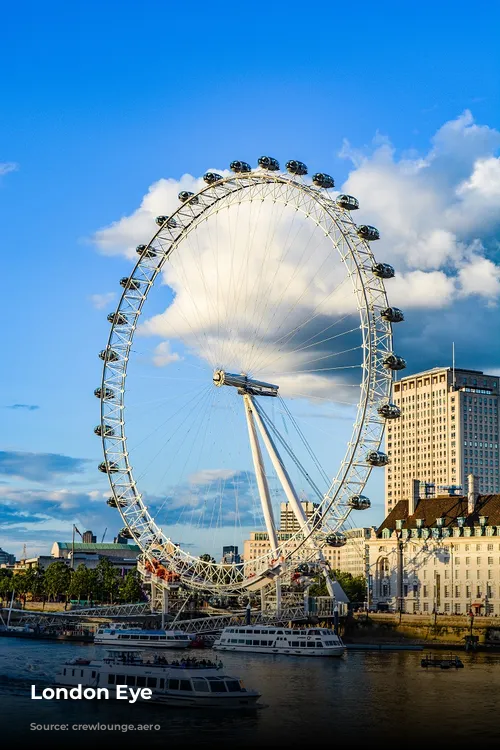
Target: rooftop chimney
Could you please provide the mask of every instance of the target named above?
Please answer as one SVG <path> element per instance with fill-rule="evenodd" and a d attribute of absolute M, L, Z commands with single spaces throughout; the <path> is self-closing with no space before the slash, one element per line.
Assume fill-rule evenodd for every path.
<path fill-rule="evenodd" d="M 478 477 L 470 473 L 467 478 L 468 480 L 468 514 L 472 514 L 474 512 L 477 501 L 479 495 L 478 488 Z"/>
<path fill-rule="evenodd" d="M 420 498 L 420 481 L 416 479 L 412 480 L 412 489 L 408 503 L 408 516 L 414 515 L 417 506 Z"/>

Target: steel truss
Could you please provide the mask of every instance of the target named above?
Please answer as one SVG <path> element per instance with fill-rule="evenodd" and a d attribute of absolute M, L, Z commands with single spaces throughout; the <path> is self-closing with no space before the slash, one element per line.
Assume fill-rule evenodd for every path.
<path fill-rule="evenodd" d="M 390 399 L 393 373 L 384 367 L 383 360 L 392 350 L 392 326 L 380 313 L 389 306 L 383 280 L 373 272 L 375 260 L 368 242 L 361 238 L 348 210 L 340 207 L 327 193 L 291 175 L 258 171 L 232 175 L 204 188 L 181 205 L 154 235 L 136 264 L 120 299 L 108 339 L 101 386 L 101 436 L 107 473 L 117 508 L 147 560 L 164 565 L 190 587 L 221 593 L 236 592 L 246 588 L 256 590 L 271 583 L 280 572 L 276 554 L 282 566 L 297 558 L 298 549 L 303 560 L 318 559 L 318 553 L 328 534 L 339 532 L 350 512 L 349 498 L 362 492 L 372 467 L 366 460 L 367 451 L 379 449 L 383 435 L 385 419 L 377 413 L 377 407 Z M 251 577 L 246 564 L 242 569 L 202 561 L 175 545 L 150 515 L 134 479 L 126 438 L 124 415 L 127 366 L 134 334 L 141 313 L 151 288 L 168 259 L 200 222 L 221 209 L 236 205 L 244 200 L 268 200 L 290 205 L 321 228 L 346 267 L 359 313 L 363 354 L 361 395 L 350 441 L 338 472 L 321 502 L 315 518 L 301 521 L 301 531 L 295 535 L 293 542 L 279 545 L 266 507 L 270 508 L 262 481 L 259 488 L 273 553 L 251 562 L 259 568 Z M 256 444 L 255 424 L 248 419 L 249 395 L 245 405 L 254 463 L 257 469 L 260 461 Z M 303 512 L 299 502 L 296 513 L 299 519 Z M 258 409 L 253 409 L 254 418 L 259 414 Z"/>

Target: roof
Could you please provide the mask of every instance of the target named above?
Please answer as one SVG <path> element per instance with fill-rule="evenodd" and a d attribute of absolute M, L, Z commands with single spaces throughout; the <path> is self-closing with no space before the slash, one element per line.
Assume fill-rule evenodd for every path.
<path fill-rule="evenodd" d="M 112 543 L 90 543 L 74 542 L 74 546 L 72 542 L 56 542 L 60 549 L 64 550 L 87 551 L 91 552 L 94 551 L 122 551 L 129 550 L 140 552 L 139 546 L 135 545 Z"/>
<path fill-rule="evenodd" d="M 429 528 L 437 525 L 436 518 L 444 518 L 443 528 L 458 526 L 457 518 L 465 517 L 465 526 L 478 526 L 480 517 L 488 516 L 488 526 L 500 526 L 500 495 L 484 495 L 478 497 L 473 514 L 468 514 L 468 497 L 460 496 L 449 496 L 421 499 L 418 503 L 413 515 L 408 515 L 408 501 L 404 500 L 398 502 L 377 530 L 378 537 L 384 529 L 395 530 L 397 520 L 404 520 L 403 529 L 417 528 L 417 519 L 423 519 L 423 526 Z"/>

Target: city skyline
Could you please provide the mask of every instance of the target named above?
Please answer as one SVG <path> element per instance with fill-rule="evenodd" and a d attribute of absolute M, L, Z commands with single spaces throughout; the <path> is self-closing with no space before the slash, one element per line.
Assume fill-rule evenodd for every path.
<path fill-rule="evenodd" d="M 260 24 L 240 10 L 215 24 L 204 9 L 194 23 L 189 54 L 178 40 L 172 38 L 170 54 L 179 60 L 175 101 L 160 95 L 169 72 L 166 65 L 154 71 L 138 53 L 137 34 L 150 27 L 147 17 L 125 8 L 117 34 L 115 14 L 90 2 L 87 18 L 68 10 L 69 32 L 59 36 L 60 26 L 39 35 L 41 17 L 34 7 L 27 21 L 11 8 L 6 26 L 30 41 L 21 54 L 7 38 L 3 47 L 4 69 L 16 59 L 15 74 L 5 88 L 0 161 L 0 208 L 7 259 L 5 354 L 8 364 L 1 373 L 2 440 L 0 446 L 0 547 L 18 556 L 25 542 L 34 555 L 77 525 L 94 529 L 100 539 L 106 527 L 117 531 L 121 524 L 117 513 L 106 506 L 107 480 L 96 471 L 102 453 L 93 429 L 100 419 L 93 392 L 102 375 L 97 354 L 107 341 L 106 317 L 119 300 L 119 279 L 130 271 L 133 246 L 153 234 L 154 217 L 169 210 L 178 192 L 196 186 L 209 167 L 223 173 L 235 157 L 253 162 L 265 152 L 281 159 L 298 158 L 335 176 L 336 189 L 360 198 L 360 219 L 381 229 L 376 255 L 395 266 L 397 277 L 387 284 L 391 302 L 404 310 L 406 322 L 395 330 L 395 350 L 409 362 L 405 375 L 443 364 L 455 341 L 457 366 L 500 375 L 497 304 L 500 294 L 497 233 L 500 226 L 497 207 L 500 194 L 499 127 L 495 104 L 496 81 L 487 60 L 491 18 L 456 19 L 453 44 L 438 29 L 449 27 L 447 11 L 433 7 L 434 31 L 415 18 L 411 41 L 405 32 L 407 16 L 396 6 L 389 22 L 367 7 L 356 31 L 358 40 L 384 42 L 375 61 L 361 42 L 354 50 L 342 37 L 335 38 L 335 58 L 343 61 L 341 74 L 334 71 L 330 41 L 315 44 L 314 60 L 284 61 L 282 50 L 259 41 L 233 69 L 221 68 L 205 55 L 207 39 L 230 38 L 236 20 L 259 40 Z M 240 488 L 247 510 L 240 536 L 226 540 L 241 545 L 252 525 L 248 461 L 241 459 L 231 473 L 211 456 L 181 477 L 153 474 L 147 488 L 154 504 L 176 496 L 196 502 L 216 478 Z M 183 353 L 143 339 L 150 383 L 158 375 L 187 380 L 189 363 Z M 330 417 L 339 438 L 324 457 L 330 476 L 335 473 L 350 435 L 351 413 L 337 408 Z M 373 506 L 355 521 L 356 526 L 381 522 L 384 515 L 384 472 L 374 472 L 366 490 Z M 294 5 L 289 20 L 266 7 L 266 22 L 291 35 L 300 9 Z M 395 55 L 403 61 L 381 90 L 379 78 Z M 180 540 L 205 553 L 203 529 Z M 442 72 L 424 85 L 421 66 Z M 481 43 L 470 36 L 470 24 L 483 24 Z M 304 30 L 310 40 L 318 39 L 317 25 L 310 21 Z M 90 55 L 83 38 L 91 26 L 95 36 Z M 471 53 L 465 63 L 458 40 L 465 39 Z M 173 9 L 174 20 L 182 27 L 186 10 Z M 263 102 L 272 102 L 273 118 L 262 114 Z M 424 62 L 418 45 L 423 37 L 429 54 Z M 324 6 L 325 20 L 335 22 L 333 10 Z M 157 22 L 165 18 L 165 9 L 156 9 Z M 100 25 L 92 26 L 99 11 Z"/>

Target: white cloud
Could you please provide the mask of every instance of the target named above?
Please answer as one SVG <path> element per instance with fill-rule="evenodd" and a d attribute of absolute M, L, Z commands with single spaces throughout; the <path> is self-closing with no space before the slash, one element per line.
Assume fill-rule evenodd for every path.
<path fill-rule="evenodd" d="M 97 294 L 91 295 L 90 299 L 93 307 L 100 310 L 106 308 L 116 297 L 116 292 L 107 292 L 109 293 Z"/>
<path fill-rule="evenodd" d="M 19 169 L 19 165 L 17 163 L 11 162 L 3 162 L 5 163 L 0 163 L 0 176 L 3 176 L 14 171 L 16 171 Z"/>
<path fill-rule="evenodd" d="M 171 341 L 182 340 L 188 351 L 206 360 L 211 365 L 270 378 L 277 373 L 283 394 L 299 387 L 319 397 L 349 401 L 351 383 L 359 378 L 355 331 L 336 342 L 332 324 L 342 313 L 348 318 L 339 331 L 354 323 L 356 309 L 350 288 L 345 286 L 327 296 L 341 278 L 340 266 L 332 262 L 327 243 L 311 231 L 312 223 L 266 203 L 257 209 L 257 202 L 251 206 L 241 203 L 198 226 L 164 268 L 162 280 L 173 294 L 163 312 L 142 320 L 137 333 L 163 339 L 155 351 L 155 363 L 161 367 L 180 358 L 171 351 Z M 499 269 L 493 259 L 492 237 L 499 228 L 500 162 L 495 153 L 500 144 L 500 132 L 475 123 L 469 111 L 443 125 L 433 137 L 427 153 L 399 155 L 388 139 L 378 134 L 369 150 L 355 150 L 346 141 L 340 154 L 354 164 L 341 190 L 359 198 L 361 207 L 354 217 L 358 222 L 372 224 L 380 228 L 382 240 L 372 246 L 378 260 L 392 263 L 397 270 L 396 280 L 386 283 L 390 302 L 408 311 L 453 310 L 471 299 L 473 313 L 495 304 L 500 294 Z M 162 179 L 152 185 L 137 210 L 96 233 L 93 239 L 102 252 L 136 258 L 135 245 L 149 241 L 156 230 L 155 215 L 172 213 L 178 206 L 179 190 L 196 191 L 204 185 L 202 179 L 185 174 L 180 180 Z M 342 364 L 347 368 L 332 378 L 332 366 Z M 430 332 L 430 321 L 422 321 L 422 328 Z"/>
<path fill-rule="evenodd" d="M 155 366 L 160 367 L 164 367 L 174 362 L 180 361 L 181 359 L 180 354 L 170 351 L 170 344 L 167 340 L 159 344 L 155 349 L 153 357 L 153 362 Z"/>

